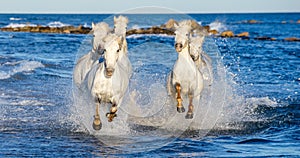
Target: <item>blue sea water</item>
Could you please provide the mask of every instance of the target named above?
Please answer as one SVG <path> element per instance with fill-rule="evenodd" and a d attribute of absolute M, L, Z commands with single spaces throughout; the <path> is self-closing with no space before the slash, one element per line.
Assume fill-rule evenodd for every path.
<path fill-rule="evenodd" d="M 250 32 L 250 39 L 208 37 L 205 42 L 204 49 L 213 59 L 214 74 L 216 78 L 212 88 L 205 88 L 199 107 L 198 114 L 193 121 L 188 123 L 174 112 L 175 108 L 169 108 L 165 87 L 166 78 L 178 56 L 174 49 L 174 37 L 163 35 L 131 35 L 127 37 L 129 56 L 134 71 L 127 95 L 124 100 L 124 108 L 117 113 L 121 116 L 115 120 L 113 124 L 104 123 L 103 129 L 98 132 L 93 131 L 87 122 L 90 118 L 91 107 L 75 100 L 81 97 L 73 94 L 72 73 L 77 59 L 89 50 L 91 36 L 87 35 L 57 34 L 10 32 L 0 32 L 0 157 L 38 156 L 47 157 L 69 157 L 128 156 L 148 157 L 152 156 L 173 157 L 300 157 L 300 42 L 287 42 L 282 39 L 289 37 L 300 37 L 300 25 L 295 22 L 300 19 L 300 13 L 280 13 L 276 14 L 199 14 L 181 15 L 167 14 L 137 15 L 133 14 L 127 15 L 130 21 L 128 28 L 148 27 L 154 25 L 161 25 L 171 18 L 178 20 L 193 18 L 203 25 L 207 25 L 219 31 L 230 30 L 236 33 Z M 73 25 L 77 26 L 81 25 L 90 27 L 92 22 L 107 21 L 112 28 L 113 20 L 113 15 L 102 14 L 0 14 L 0 27 L 30 25 L 58 26 Z M 140 113 L 132 111 L 141 109 L 129 109 L 132 105 L 130 101 L 131 97 L 141 106 L 143 117 Z M 253 39 L 262 36 L 274 37 L 277 41 L 262 41 Z M 125 120 L 121 115 L 127 113 L 134 117 Z M 159 126 L 149 126 L 158 120 L 163 122 Z M 165 126 L 164 123 L 174 121 L 175 125 Z M 260 23 L 251 24 L 246 22 L 253 19 Z M 164 102 L 166 111 L 159 111 Z"/>

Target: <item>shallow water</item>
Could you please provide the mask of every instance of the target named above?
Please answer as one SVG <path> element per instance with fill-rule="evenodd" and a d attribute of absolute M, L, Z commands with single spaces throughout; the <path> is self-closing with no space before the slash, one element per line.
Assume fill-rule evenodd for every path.
<path fill-rule="evenodd" d="M 283 42 L 282 38 L 294 36 L 299 37 L 299 24 L 290 21 L 297 21 L 300 14 L 191 14 L 193 18 L 204 25 L 209 24 L 219 30 L 230 29 L 237 33 L 248 31 L 252 37 L 263 36 L 269 36 L 279 39 L 278 41 L 259 41 L 252 38 L 248 40 L 235 39 L 207 38 L 204 47 L 205 51 L 212 56 L 215 79 L 213 86 L 205 89 L 199 103 L 194 121 L 185 120 L 183 115 L 178 114 L 173 106 L 173 101 L 167 95 L 165 89 L 166 78 L 178 56 L 173 47 L 174 37 L 162 35 L 134 35 L 127 37 L 130 61 L 132 62 L 134 73 L 131 79 L 129 89 L 119 110 L 118 117 L 112 124 L 107 123 L 103 116 L 103 129 L 98 132 L 92 130 L 89 122 L 93 114 L 92 106 L 88 101 L 73 93 L 72 78 L 72 73 L 75 62 L 80 56 L 89 50 L 90 36 L 86 35 L 46 34 L 0 32 L 0 139 L 4 142 L 0 144 L 0 156 L 47 156 L 51 157 L 62 156 L 125 156 L 137 156 L 141 157 L 156 156 L 206 156 L 213 157 L 296 156 L 300 155 L 299 148 L 299 128 L 300 58 L 300 42 Z M 0 27 L 6 26 L 12 23 L 21 24 L 28 22 L 32 24 L 53 25 L 88 25 L 93 21 L 112 21 L 112 17 L 108 15 L 59 15 L 1 14 L 0 19 Z M 130 20 L 129 28 L 134 27 L 143 27 L 165 23 L 169 18 L 184 19 L 186 15 L 177 16 L 171 15 L 128 15 Z M 244 22 L 253 19 L 263 22 L 256 24 L 249 24 Z M 281 21 L 289 21 L 283 25 Z M 102 113 L 107 112 L 104 107 Z"/>

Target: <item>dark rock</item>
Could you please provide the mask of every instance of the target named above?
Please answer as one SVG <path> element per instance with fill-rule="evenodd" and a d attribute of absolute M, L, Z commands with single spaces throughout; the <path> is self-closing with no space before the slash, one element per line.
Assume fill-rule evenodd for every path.
<path fill-rule="evenodd" d="M 238 33 L 237 37 L 249 37 L 249 32 L 243 32 L 239 34 Z"/>
<path fill-rule="evenodd" d="M 216 30 L 209 30 L 209 32 L 208 30 L 209 34 L 214 35 L 216 35 L 220 33 Z"/>
<path fill-rule="evenodd" d="M 276 39 L 277 38 L 266 37 L 268 36 L 263 36 L 261 37 L 257 37 L 253 39 L 258 40 L 262 40 L 271 41 L 275 41 Z"/>
<path fill-rule="evenodd" d="M 223 37 L 234 37 L 234 33 L 231 31 L 230 30 L 222 32 L 220 36 Z"/>
<path fill-rule="evenodd" d="M 128 30 L 126 34 L 126 35 L 139 34 L 161 34 L 174 35 L 174 32 L 170 30 L 156 26 L 149 28 L 136 29 Z"/>
<path fill-rule="evenodd" d="M 256 20 L 248 20 L 247 23 L 253 24 L 260 23 L 262 23 Z"/>
<path fill-rule="evenodd" d="M 293 42 L 294 41 L 299 42 L 300 40 L 300 38 L 293 37 L 290 37 L 286 38 L 283 40 Z"/>

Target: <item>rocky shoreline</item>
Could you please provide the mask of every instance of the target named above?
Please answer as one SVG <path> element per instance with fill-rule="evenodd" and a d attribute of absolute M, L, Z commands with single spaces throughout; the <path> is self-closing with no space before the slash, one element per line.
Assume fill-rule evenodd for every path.
<path fill-rule="evenodd" d="M 0 28 L 1 31 L 10 32 L 21 32 L 44 33 L 50 33 L 73 34 L 89 34 L 92 29 L 88 27 L 85 27 L 81 25 L 77 27 L 73 26 L 53 27 L 37 25 L 38 26 L 33 26 L 27 25 L 29 26 L 19 27 L 6 27 Z M 251 37 L 249 33 L 250 32 L 244 32 L 237 34 L 230 30 L 225 31 L 220 33 L 216 30 L 211 30 L 209 26 L 201 26 L 195 21 L 193 21 L 192 27 L 196 30 L 201 30 L 206 35 L 215 36 L 213 37 L 232 38 L 238 38 L 247 40 L 252 39 L 256 40 L 275 41 L 279 41 L 279 39 L 264 36 L 258 37 Z M 144 28 L 132 29 L 127 31 L 126 35 L 141 34 L 159 34 L 174 35 L 174 29 L 175 31 L 174 24 L 178 23 L 175 20 L 171 19 L 169 21 L 164 24 L 160 26 L 153 26 L 149 28 Z M 300 38 L 294 37 L 286 37 L 288 38 L 281 39 L 281 41 L 296 42 L 300 42 Z M 252 24 L 255 23 L 259 23 L 258 21 L 252 20 L 247 21 Z M 300 24 L 300 19 L 297 23 L 299 22 Z"/>

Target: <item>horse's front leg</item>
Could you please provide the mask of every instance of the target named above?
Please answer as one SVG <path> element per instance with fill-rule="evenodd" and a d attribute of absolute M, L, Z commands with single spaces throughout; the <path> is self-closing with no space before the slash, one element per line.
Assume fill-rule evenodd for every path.
<path fill-rule="evenodd" d="M 102 101 L 98 98 L 95 99 L 96 107 L 96 111 L 94 116 L 93 127 L 94 130 L 100 130 L 102 128 L 102 124 L 100 118 L 99 111 L 99 107 L 101 102 Z"/>
<path fill-rule="evenodd" d="M 194 107 L 192 101 L 193 103 L 193 98 L 194 98 L 193 94 L 189 94 L 189 104 L 188 111 L 185 117 L 187 119 L 192 119 L 193 117 L 193 111 Z"/>
<path fill-rule="evenodd" d="M 117 116 L 116 111 L 117 113 L 117 104 L 116 103 L 112 103 L 112 107 L 110 108 L 110 112 L 106 114 L 107 119 L 108 117 L 108 122 L 112 122 L 115 116 L 116 117 Z"/>
<path fill-rule="evenodd" d="M 177 106 L 177 110 L 180 114 L 181 113 L 185 112 L 185 110 L 182 104 L 181 91 L 181 85 L 178 83 L 176 83 L 175 86 L 177 97 L 176 95 L 177 103 L 178 103 Z"/>

